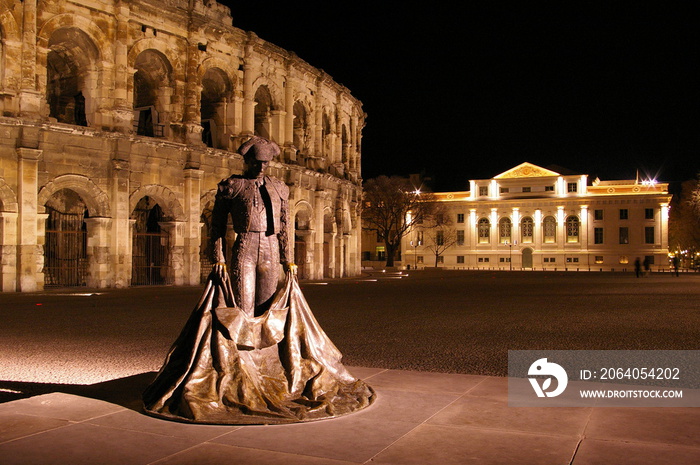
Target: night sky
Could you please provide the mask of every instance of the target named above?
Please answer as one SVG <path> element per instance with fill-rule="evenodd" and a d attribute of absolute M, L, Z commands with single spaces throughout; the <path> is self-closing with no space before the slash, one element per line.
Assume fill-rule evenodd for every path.
<path fill-rule="evenodd" d="M 700 36 L 696 15 L 675 6 L 609 2 L 597 7 L 595 2 L 521 2 L 517 5 L 497 2 L 458 2 L 459 10 L 437 1 L 418 9 L 394 2 L 359 3 L 355 2 L 295 2 L 275 3 L 230 1 L 234 26 L 255 32 L 261 38 L 293 52 L 313 66 L 324 70 L 360 100 L 368 116 L 363 134 L 363 177 L 422 173 L 433 177 L 435 191 L 467 189 L 469 179 L 490 178 L 525 161 L 542 166 L 558 165 L 602 179 L 634 179 L 636 173 L 674 183 L 694 178 L 700 171 Z"/>

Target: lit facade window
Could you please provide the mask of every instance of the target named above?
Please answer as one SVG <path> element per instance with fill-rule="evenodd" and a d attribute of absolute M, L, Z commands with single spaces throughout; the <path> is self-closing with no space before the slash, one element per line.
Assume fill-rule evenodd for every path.
<path fill-rule="evenodd" d="M 486 243 L 490 242 L 490 221 L 486 218 L 481 218 L 478 223 L 478 233 L 479 243 Z"/>
<path fill-rule="evenodd" d="M 482 196 L 488 196 L 488 187 L 486 186 L 480 186 L 479 189 L 479 195 Z"/>
<path fill-rule="evenodd" d="M 459 246 L 463 246 L 465 242 L 465 231 L 463 230 L 457 230 L 457 245 Z"/>
<path fill-rule="evenodd" d="M 648 244 L 654 244 L 655 242 L 655 229 L 654 225 L 649 227 L 645 227 L 645 243 Z"/>
<path fill-rule="evenodd" d="M 572 243 L 579 242 L 579 227 L 580 225 L 578 217 L 574 216 L 569 216 L 566 220 L 567 243 L 568 242 Z"/>
<path fill-rule="evenodd" d="M 465 215 L 462 213 L 458 213 L 457 216 L 457 223 L 464 223 L 465 219 Z"/>
<path fill-rule="evenodd" d="M 578 191 L 578 183 L 576 182 L 569 182 L 571 183 L 567 183 L 567 192 L 570 193 L 577 193 Z"/>
<path fill-rule="evenodd" d="M 543 221 L 543 234 L 545 243 L 556 243 L 556 231 L 557 227 L 556 220 L 553 216 L 546 216 Z"/>
<path fill-rule="evenodd" d="M 534 223 L 532 217 L 526 217 L 521 220 L 521 243 L 532 243 L 533 239 Z"/>
<path fill-rule="evenodd" d="M 436 245 L 440 246 L 444 245 L 444 231 L 440 230 L 439 229 L 436 233 Z"/>
<path fill-rule="evenodd" d="M 594 211 L 594 220 L 599 221 L 603 220 L 604 217 L 602 209 L 597 209 L 595 210 Z"/>
<path fill-rule="evenodd" d="M 629 244 L 629 228 L 627 227 L 620 227 L 619 230 L 619 243 L 622 244 Z"/>
<path fill-rule="evenodd" d="M 652 208 L 646 208 L 645 211 L 645 219 L 649 220 L 653 220 L 654 218 L 654 209 Z"/>
<path fill-rule="evenodd" d="M 629 212 L 628 209 L 620 209 L 619 212 L 619 219 L 622 220 L 627 220 L 629 216 Z"/>
<path fill-rule="evenodd" d="M 604 229 L 602 228 L 594 228 L 594 243 L 597 244 L 603 244 L 604 242 Z"/>
<path fill-rule="evenodd" d="M 512 240 L 511 236 L 512 228 L 512 224 L 510 218 L 502 218 L 499 222 L 499 237 L 500 243 L 510 242 Z"/>

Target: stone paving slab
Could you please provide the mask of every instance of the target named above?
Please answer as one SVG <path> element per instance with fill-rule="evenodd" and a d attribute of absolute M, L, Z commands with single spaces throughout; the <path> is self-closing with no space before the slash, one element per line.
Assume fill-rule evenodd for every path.
<path fill-rule="evenodd" d="M 134 397 L 137 389 L 97 396 L 107 400 L 62 392 L 54 392 L 0 404 L 0 461 L 3 465 L 26 464 L 214 465 L 234 463 L 238 464 L 341 465 L 368 463 L 377 464 L 544 464 L 583 465 L 616 463 L 635 464 L 700 464 L 700 408 L 522 408 L 507 407 L 507 378 L 354 367 L 351 371 L 369 382 L 378 393 L 377 402 L 367 409 L 341 418 L 291 425 L 257 426 L 192 425 L 153 418 L 138 411 Z M 125 381 L 113 385 L 125 387 Z"/>

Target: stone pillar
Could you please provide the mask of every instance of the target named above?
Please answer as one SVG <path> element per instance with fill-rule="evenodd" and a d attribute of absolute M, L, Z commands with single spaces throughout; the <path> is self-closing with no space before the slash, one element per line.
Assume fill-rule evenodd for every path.
<path fill-rule="evenodd" d="M 184 283 L 190 285 L 199 285 L 200 277 L 201 217 L 200 195 L 201 189 L 201 182 L 204 171 L 196 169 L 186 169 L 184 173 L 185 183 L 185 188 L 184 209 L 186 218 L 184 226 Z"/>
<path fill-rule="evenodd" d="M 110 197 L 113 220 L 111 226 L 111 239 L 110 243 L 111 265 L 113 276 L 113 285 L 118 288 L 128 287 L 131 283 L 132 263 L 133 222 L 130 218 L 129 191 L 130 187 L 129 174 L 129 154 L 131 146 L 131 142 L 125 139 L 115 139 L 116 149 L 115 157 L 112 161 L 111 174 L 109 182 L 111 193 Z"/>
<path fill-rule="evenodd" d="M 564 206 L 557 206 L 557 213 L 556 217 L 557 223 L 557 233 L 556 231 L 558 248 L 563 250 L 566 243 L 566 229 L 565 220 L 566 214 L 564 210 Z"/>
<path fill-rule="evenodd" d="M 254 64 L 252 58 L 248 56 L 244 61 L 243 90 L 243 113 L 241 133 L 243 135 L 253 135 L 255 127 L 255 115 L 254 110 L 256 102 L 254 101 L 253 83 L 255 71 L 257 67 Z M 252 54 L 252 47 L 246 45 L 246 54 Z"/>
<path fill-rule="evenodd" d="M 282 145 L 285 137 L 285 120 L 286 112 L 279 110 L 270 110 L 270 135 L 271 139 L 281 145 Z"/>
<path fill-rule="evenodd" d="M 38 161 L 43 151 L 21 147 L 17 149 L 18 159 L 18 201 L 17 242 L 18 246 L 17 253 L 17 267 L 18 291 L 29 292 L 43 289 L 43 251 L 38 240 L 38 207 L 37 203 L 38 183 Z"/>
<path fill-rule="evenodd" d="M 110 261 L 110 233 L 112 226 L 112 219 L 99 217 L 84 218 L 87 228 L 87 257 L 88 261 L 87 282 L 87 287 L 104 288 L 113 286 L 114 277 Z"/>
<path fill-rule="evenodd" d="M 536 209 L 533 219 L 533 245 L 536 251 L 541 249 L 543 239 L 542 234 L 542 222 L 543 218 L 541 209 Z"/>
<path fill-rule="evenodd" d="M 21 73 L 19 98 L 20 116 L 31 119 L 39 119 L 41 115 L 42 101 L 42 96 L 37 87 L 36 75 L 37 49 L 37 0 L 25 0 L 22 4 L 23 11 L 22 24 L 22 36 Z"/>
<path fill-rule="evenodd" d="M 171 221 L 169 222 L 160 222 L 158 223 L 162 231 L 167 233 L 168 237 L 167 242 L 166 260 L 167 266 L 163 268 L 165 284 L 182 285 L 186 284 L 185 279 L 185 222 L 179 221 Z"/>
<path fill-rule="evenodd" d="M 200 64 L 200 52 L 197 44 L 206 41 L 197 37 L 192 37 L 187 44 L 186 63 L 184 90 L 184 109 L 183 118 L 185 137 L 185 144 L 204 146 L 202 138 L 201 113 L 201 100 L 202 86 L 199 79 L 197 70 Z M 219 147 L 218 140 L 214 140 L 214 147 Z"/>
<path fill-rule="evenodd" d="M 0 292 L 13 292 L 17 290 L 17 224 L 18 214 L 15 212 L 0 212 Z"/>
<path fill-rule="evenodd" d="M 668 254 L 668 245 L 669 247 L 668 235 L 669 206 L 667 203 L 661 203 L 660 206 L 661 210 L 660 215 L 660 246 L 662 251 Z"/>
<path fill-rule="evenodd" d="M 583 204 L 580 208 L 580 214 L 579 237 L 579 242 L 583 250 L 587 252 L 589 243 L 588 241 L 589 237 L 588 227 L 589 223 L 588 218 L 588 206 Z"/>
<path fill-rule="evenodd" d="M 114 130 L 126 134 L 133 132 L 133 91 L 129 99 L 128 85 L 129 79 L 133 77 L 134 70 L 128 67 L 128 46 L 129 40 L 128 36 L 130 12 L 129 5 L 124 2 L 119 2 L 115 8 L 116 16 L 116 38 L 114 46 L 115 54 L 114 79 L 114 91 L 113 89 L 114 100 L 112 126 Z"/>
<path fill-rule="evenodd" d="M 315 241 L 312 248 L 313 252 L 313 261 L 311 267 L 311 279 L 319 279 L 323 278 L 324 272 L 324 238 L 325 234 L 324 223 L 324 204 L 328 194 L 324 191 L 315 191 L 313 210 L 314 218 L 310 220 L 313 221 L 313 228 L 316 232 L 315 237 Z"/>
<path fill-rule="evenodd" d="M 293 145 L 294 135 L 294 92 L 293 94 L 294 86 L 294 81 L 291 79 L 287 79 L 285 86 L 285 109 L 284 134 L 284 138 L 280 140 L 284 143 L 286 156 L 284 161 L 288 162 L 296 159 L 296 153 L 291 149 Z"/>

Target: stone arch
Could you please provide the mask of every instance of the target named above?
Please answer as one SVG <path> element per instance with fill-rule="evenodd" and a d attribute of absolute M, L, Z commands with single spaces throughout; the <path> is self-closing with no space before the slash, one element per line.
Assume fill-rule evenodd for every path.
<path fill-rule="evenodd" d="M 18 89 L 20 76 L 13 72 L 14 68 L 7 66 L 7 61 L 11 59 L 10 56 L 21 54 L 21 35 L 20 30 L 16 22 L 9 9 L 3 9 L 0 13 L 0 89 Z"/>
<path fill-rule="evenodd" d="M 294 116 L 293 125 L 293 144 L 299 154 L 303 157 L 309 155 L 311 151 L 313 138 L 312 127 L 312 114 L 310 105 L 303 100 L 295 100 L 293 107 L 293 112 Z"/>
<path fill-rule="evenodd" d="M 225 74 L 228 80 L 230 81 L 232 89 L 238 88 L 240 84 L 236 68 L 231 64 L 233 63 L 214 57 L 206 57 L 198 67 L 197 74 L 198 81 L 201 82 L 206 72 L 212 69 L 218 69 Z"/>
<path fill-rule="evenodd" d="M 92 118 L 95 106 L 95 100 L 100 92 L 99 85 L 99 79 L 101 64 L 101 52 L 98 46 L 90 36 L 82 30 L 75 27 L 62 27 L 54 30 L 47 41 L 46 68 L 46 100 L 48 104 L 49 116 L 55 118 L 58 122 L 83 126 L 88 126 L 88 118 Z"/>
<path fill-rule="evenodd" d="M 174 83 L 172 63 L 165 54 L 156 49 L 149 48 L 138 54 L 133 64 L 134 74 L 130 80 L 132 85 L 132 101 L 137 134 L 149 137 L 164 137 L 170 119 L 172 100 L 176 87 Z"/>
<path fill-rule="evenodd" d="M 322 111 L 321 120 L 321 155 L 326 158 L 327 162 L 331 164 L 335 162 L 333 158 L 333 146 L 334 124 L 334 119 L 333 115 L 334 111 L 324 107 Z"/>
<path fill-rule="evenodd" d="M 181 58 L 178 54 L 178 50 L 172 47 L 163 40 L 156 38 L 145 38 L 135 42 L 130 49 L 127 55 L 127 66 L 133 69 L 139 55 L 147 50 L 151 50 L 160 54 L 167 60 L 172 69 L 172 79 L 184 81 L 184 65 Z"/>
<path fill-rule="evenodd" d="M 153 184 L 144 186 L 138 189 L 130 195 L 129 204 L 130 212 L 133 212 L 139 202 L 142 198 L 147 196 L 153 198 L 158 205 L 162 208 L 165 218 L 174 221 L 185 221 L 185 216 L 184 211 L 175 194 L 168 187 Z"/>
<path fill-rule="evenodd" d="M 11 212 L 18 212 L 18 206 L 17 197 L 14 191 L 7 184 L 4 179 L 0 178 L 0 211 Z"/>
<path fill-rule="evenodd" d="M 293 212 L 293 216 L 295 223 L 295 229 L 308 230 L 313 230 L 313 207 L 309 201 L 303 200 L 299 200 L 294 206 Z M 300 228 L 297 228 L 297 218 L 300 217 L 302 223 Z"/>
<path fill-rule="evenodd" d="M 233 93 L 233 84 L 227 73 L 219 67 L 209 67 L 200 80 L 201 85 L 200 104 L 200 123 L 202 126 L 202 140 L 207 146 L 222 149 L 227 148 L 227 142 L 224 136 L 227 132 L 227 103 L 232 101 Z"/>
<path fill-rule="evenodd" d="M 63 189 L 68 189 L 73 191 L 79 195 L 85 203 L 92 218 L 93 217 L 111 217 L 111 213 L 109 205 L 109 198 L 94 182 L 85 176 L 72 174 L 59 176 L 49 182 L 39 191 L 37 203 L 40 206 L 45 205 L 49 200 L 53 194 Z"/>
<path fill-rule="evenodd" d="M 267 85 L 261 85 L 255 90 L 254 97 L 255 102 L 254 113 L 254 134 L 271 140 L 273 131 L 272 124 L 272 112 L 274 108 L 274 104 L 272 95 Z"/>
<path fill-rule="evenodd" d="M 275 82 L 264 76 L 258 76 L 254 81 L 252 87 L 254 95 L 262 87 L 266 88 L 270 95 L 271 105 L 271 110 L 284 110 L 284 92 Z"/>
<path fill-rule="evenodd" d="M 300 200 L 294 204 L 292 211 L 294 238 L 293 236 L 294 252 L 293 250 L 294 261 L 298 266 L 298 275 L 302 278 L 307 278 L 311 277 L 311 268 L 313 260 L 314 233 L 313 214 L 313 206 L 307 200 Z"/>
<path fill-rule="evenodd" d="M 71 14 L 59 14 L 46 21 L 42 26 L 37 35 L 37 45 L 41 48 L 48 49 L 51 36 L 57 31 L 61 29 L 76 29 L 87 35 L 99 51 L 100 60 L 108 62 L 113 62 L 114 58 L 111 47 L 113 41 L 95 23 L 84 17 Z"/>

